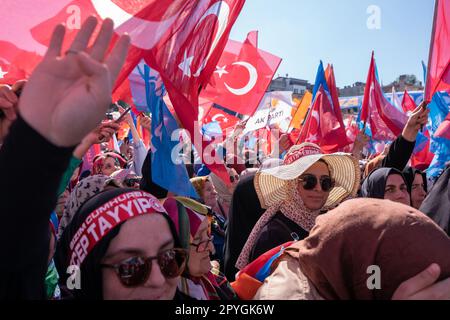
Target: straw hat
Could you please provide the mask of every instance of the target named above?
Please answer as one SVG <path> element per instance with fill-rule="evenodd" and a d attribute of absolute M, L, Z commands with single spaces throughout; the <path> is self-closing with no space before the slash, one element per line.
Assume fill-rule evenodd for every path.
<path fill-rule="evenodd" d="M 260 171 L 256 175 L 254 181 L 255 188 L 262 208 L 266 209 L 283 201 L 288 193 L 287 191 L 288 182 L 298 178 L 319 160 L 323 160 L 329 166 L 331 177 L 335 182 L 335 186 L 330 192 L 325 207 L 332 207 L 338 204 L 344 199 L 349 196 L 355 196 L 359 187 L 360 181 L 360 170 L 358 161 L 350 154 L 338 153 L 328 155 L 317 153 L 317 149 L 313 153 L 312 146 L 309 144 L 304 146 L 308 152 L 302 152 L 302 147 L 296 146 L 295 152 L 303 155 L 293 162 L 288 161 L 284 163 L 290 163 L 279 167 Z"/>

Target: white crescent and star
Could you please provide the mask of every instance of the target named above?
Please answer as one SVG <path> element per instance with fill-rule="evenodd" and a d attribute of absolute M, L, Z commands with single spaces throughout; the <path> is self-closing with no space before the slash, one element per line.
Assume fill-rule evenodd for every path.
<path fill-rule="evenodd" d="M 216 66 L 216 70 L 215 73 L 217 73 L 219 77 L 219 79 L 220 77 L 221 79 L 224 74 L 229 74 L 229 73 L 226 69 L 226 65 L 222 67 Z"/>
<path fill-rule="evenodd" d="M 125 11 L 119 6 L 114 3 L 110 0 L 91 0 L 91 2 L 98 14 L 103 19 L 110 18 L 113 20 L 116 27 L 116 32 L 120 34 L 127 32 L 130 36 L 132 44 L 141 49 L 147 50 L 151 49 L 159 42 L 161 38 L 175 22 L 178 16 L 176 13 L 171 17 L 162 21 L 152 21 L 139 18 L 132 15 Z"/>
<path fill-rule="evenodd" d="M 244 87 L 240 88 L 231 88 L 228 84 L 224 82 L 225 87 L 232 93 L 238 96 L 246 95 L 248 93 L 254 88 L 258 80 L 258 73 L 255 67 L 251 64 L 247 62 L 243 61 L 239 61 L 232 64 L 234 66 L 241 66 L 247 69 L 249 76 L 249 81 Z M 220 67 L 218 66 L 215 71 L 221 79 L 223 75 L 230 73 L 226 69 L 227 66 Z"/>
<path fill-rule="evenodd" d="M 315 119 L 317 121 L 317 125 L 321 124 L 320 123 L 320 118 L 319 113 L 315 110 L 311 113 L 311 117 Z M 313 142 L 318 141 L 318 137 L 317 133 L 315 134 L 310 133 L 310 134 L 307 139 L 308 141 Z"/>
<path fill-rule="evenodd" d="M 4 77 L 8 72 L 3 71 L 0 65 L 0 79 L 4 78 Z"/>
<path fill-rule="evenodd" d="M 211 6 L 203 15 L 199 20 L 194 30 L 194 34 L 198 27 L 208 16 L 213 15 L 217 17 L 218 23 L 218 29 L 216 34 L 214 38 L 210 49 L 208 54 L 205 59 L 200 65 L 199 69 L 194 73 L 192 72 L 191 67 L 194 57 L 195 56 L 189 56 L 187 52 L 184 53 L 184 60 L 180 63 L 179 67 L 183 72 L 183 76 L 192 77 L 190 76 L 199 77 L 206 66 L 212 54 L 216 48 L 218 44 L 226 30 L 228 23 L 230 12 L 231 11 L 229 5 L 224 1 L 218 1 Z"/>
<path fill-rule="evenodd" d="M 215 115 L 213 118 L 212 116 L 212 121 L 216 121 L 219 122 L 218 118 L 219 119 L 220 118 L 224 118 L 223 122 L 226 123 L 228 122 L 228 118 L 227 118 L 222 114 L 219 114 Z"/>
<path fill-rule="evenodd" d="M 318 139 L 317 134 L 312 135 L 312 134 L 306 139 L 312 142 L 318 141 Z"/>
<path fill-rule="evenodd" d="M 320 122 L 320 118 L 319 113 L 315 110 L 314 110 L 311 115 L 312 117 L 312 118 L 316 119 L 318 125 Z"/>

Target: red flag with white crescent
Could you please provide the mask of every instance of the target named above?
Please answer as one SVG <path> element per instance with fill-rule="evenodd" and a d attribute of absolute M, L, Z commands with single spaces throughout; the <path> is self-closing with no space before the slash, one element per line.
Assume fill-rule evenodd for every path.
<path fill-rule="evenodd" d="M 253 115 L 260 103 L 282 59 L 269 53 L 259 49 L 254 45 L 258 42 L 255 38 L 255 33 L 249 33 L 249 39 L 243 43 L 231 40 L 229 40 L 215 70 L 210 83 L 202 93 L 201 96 L 210 100 L 228 109 L 244 115 Z"/>

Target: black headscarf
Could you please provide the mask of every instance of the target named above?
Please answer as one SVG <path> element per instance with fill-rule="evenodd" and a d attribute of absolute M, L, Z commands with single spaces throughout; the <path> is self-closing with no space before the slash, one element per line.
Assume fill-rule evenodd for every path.
<path fill-rule="evenodd" d="M 406 167 L 404 171 L 403 170 L 403 175 L 407 184 L 409 192 L 411 192 L 413 183 L 415 178 L 416 174 L 420 174 L 423 178 L 424 188 L 425 192 L 428 193 L 427 180 L 426 174 L 423 172 L 417 169 L 410 167 Z"/>
<path fill-rule="evenodd" d="M 140 189 L 151 194 L 159 199 L 163 199 L 167 197 L 168 191 L 164 188 L 163 188 L 152 181 L 152 166 L 151 168 L 152 162 L 151 157 L 152 153 L 149 151 L 144 161 L 141 172 L 142 172 L 142 178 L 140 184 Z"/>
<path fill-rule="evenodd" d="M 70 290 L 70 294 L 76 299 L 91 300 L 103 300 L 102 271 L 101 262 L 108 248 L 110 243 L 118 234 L 123 223 L 116 226 L 103 237 L 94 247 L 86 257 L 80 267 L 81 290 Z M 57 245 L 55 256 L 55 262 L 60 278 L 60 284 L 64 287 L 70 274 L 66 272 L 69 265 L 70 243 L 74 236 L 90 213 L 110 200 L 122 194 L 129 192 L 135 192 L 135 189 L 121 189 L 117 189 L 105 191 L 91 198 L 83 204 L 74 216 L 71 222 L 64 231 Z M 173 223 L 167 215 L 162 214 L 168 223 L 175 243 L 175 247 L 180 247 L 180 242 Z"/>
<path fill-rule="evenodd" d="M 432 219 L 450 236 L 450 166 L 446 168 L 446 169 L 434 185 L 426 199 L 423 202 L 420 208 L 420 211 L 427 215 Z"/>
<path fill-rule="evenodd" d="M 380 168 L 373 171 L 364 181 L 361 188 L 361 197 L 368 198 L 384 199 L 385 195 L 385 189 L 387 180 L 390 175 L 397 174 L 401 176 L 407 185 L 408 185 L 407 181 L 403 175 L 399 170 L 392 168 Z"/>
<path fill-rule="evenodd" d="M 233 281 L 235 279 L 235 275 L 239 270 L 234 266 L 253 228 L 265 210 L 261 208 L 260 204 L 254 185 L 254 173 L 242 179 L 237 186 L 233 194 L 230 208 L 226 230 L 224 252 L 224 273 L 229 281 Z"/>

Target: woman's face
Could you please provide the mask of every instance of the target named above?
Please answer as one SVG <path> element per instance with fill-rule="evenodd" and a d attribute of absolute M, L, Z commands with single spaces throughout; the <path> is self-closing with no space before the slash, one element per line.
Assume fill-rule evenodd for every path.
<path fill-rule="evenodd" d="M 325 163 L 321 162 L 316 162 L 313 166 L 308 169 L 300 178 L 301 178 L 307 175 L 312 175 L 316 177 L 317 183 L 312 190 L 305 190 L 303 181 L 299 181 L 298 190 L 301 198 L 306 208 L 310 210 L 318 210 L 322 208 L 325 204 L 328 198 L 329 191 L 324 191 L 321 186 L 320 179 L 323 177 L 330 177 L 330 173 L 328 167 Z"/>
<path fill-rule="evenodd" d="M 216 205 L 217 199 L 217 193 L 212 183 L 208 180 L 205 182 L 204 193 L 204 199 L 205 205 L 210 206 L 208 207 L 213 207 Z"/>
<path fill-rule="evenodd" d="M 401 203 L 409 206 L 411 205 L 410 200 L 410 196 L 408 192 L 406 184 L 403 178 L 398 174 L 391 174 L 388 178 L 386 182 L 384 199 L 391 200 L 391 201 Z"/>
<path fill-rule="evenodd" d="M 416 174 L 412 185 L 411 194 L 411 198 L 412 206 L 417 209 L 419 209 L 427 195 L 425 191 L 425 186 L 423 178 L 424 177 L 420 174 Z"/>
<path fill-rule="evenodd" d="M 165 218 L 159 214 L 149 214 L 136 217 L 125 222 L 122 226 L 117 236 L 111 241 L 102 263 L 110 265 L 115 265 L 134 257 L 140 257 L 144 258 L 157 256 L 158 254 L 174 247 L 174 240 L 168 224 Z M 165 278 L 155 258 L 152 262 L 150 274 L 146 282 L 139 286 L 134 288 L 125 287 L 121 282 L 115 270 L 107 268 L 102 269 L 103 273 L 103 296 L 105 300 L 171 300 L 174 298 L 178 282 L 180 277 L 169 279 Z"/>
<path fill-rule="evenodd" d="M 106 158 L 103 163 L 102 170 L 102 174 L 109 176 L 116 171 L 120 169 L 121 168 L 117 166 L 116 163 L 115 159 L 111 157 L 106 157 Z"/>
<path fill-rule="evenodd" d="M 199 228 L 193 240 L 192 240 L 189 252 L 188 270 L 190 275 L 196 277 L 200 277 L 206 274 L 210 271 L 211 267 L 210 253 L 213 251 L 213 246 L 212 242 L 209 242 L 204 251 L 198 252 L 206 243 L 210 239 L 209 228 L 209 224 L 208 219 L 204 219 Z M 198 247 L 199 243 L 201 245 Z"/>

